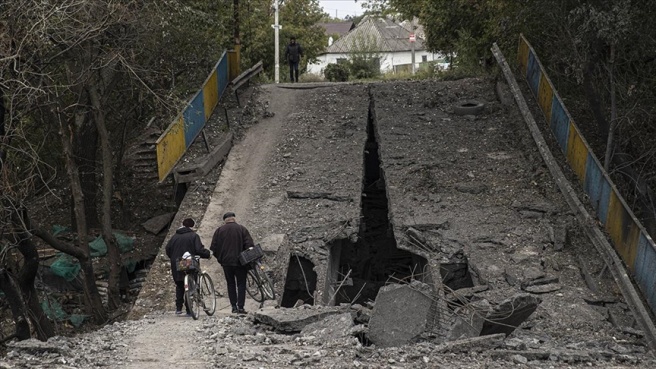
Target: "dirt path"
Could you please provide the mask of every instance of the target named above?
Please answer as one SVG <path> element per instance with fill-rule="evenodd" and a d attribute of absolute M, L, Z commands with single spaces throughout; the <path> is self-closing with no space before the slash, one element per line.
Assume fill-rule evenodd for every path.
<path fill-rule="evenodd" d="M 280 133 L 297 95 L 304 93 L 299 90 L 279 88 L 273 85 L 263 86 L 262 101 L 270 101 L 270 111 L 274 112 L 274 116 L 263 120 L 258 124 L 250 128 L 243 140 L 235 144 L 226 162 L 198 231 L 204 245 L 209 248 L 214 230 L 222 224 L 222 215 L 228 210 L 236 213 L 238 222 L 248 227 L 252 212 L 253 195 L 261 180 L 260 176 L 280 137 Z M 125 364 L 127 368 L 152 368 L 173 367 L 181 365 L 190 368 L 206 367 L 202 360 L 194 358 L 192 354 L 197 344 L 194 334 L 179 334 L 193 329 L 197 331 L 203 328 L 205 315 L 196 321 L 186 317 L 177 317 L 171 312 L 151 320 L 146 328 L 129 339 L 128 347 L 130 362 Z M 210 273 L 216 288 L 223 296 L 217 300 L 217 316 L 231 316 L 230 305 L 227 296 L 223 272 L 214 258 L 203 264 L 204 270 Z M 256 310 L 259 305 L 247 297 L 246 310 Z"/>

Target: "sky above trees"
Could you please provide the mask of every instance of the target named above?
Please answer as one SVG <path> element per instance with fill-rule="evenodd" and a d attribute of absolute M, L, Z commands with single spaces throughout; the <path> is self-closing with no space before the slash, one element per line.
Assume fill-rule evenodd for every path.
<path fill-rule="evenodd" d="M 357 16 L 362 15 L 363 11 L 362 6 L 363 0 L 356 1 L 352 0 L 319 0 L 320 5 L 326 13 L 328 13 L 331 17 L 342 18 L 342 19 L 348 15 L 353 16 Z"/>

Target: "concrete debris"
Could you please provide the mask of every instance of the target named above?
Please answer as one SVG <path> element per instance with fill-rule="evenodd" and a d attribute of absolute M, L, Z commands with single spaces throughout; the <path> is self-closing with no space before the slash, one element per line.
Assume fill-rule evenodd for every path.
<path fill-rule="evenodd" d="M 555 251 L 562 251 L 568 243 L 568 228 L 564 225 L 550 227 L 550 238 L 553 245 Z"/>
<path fill-rule="evenodd" d="M 154 217 L 146 221 L 142 225 L 146 231 L 156 235 L 169 226 L 176 214 L 175 212 L 171 212 Z"/>
<path fill-rule="evenodd" d="M 369 340 L 379 346 L 385 347 L 406 344 L 423 333 L 426 328 L 432 303 L 432 287 L 418 281 L 414 281 L 410 284 L 403 285 L 393 284 L 380 288 L 369 324 Z"/>
<path fill-rule="evenodd" d="M 499 333 L 503 333 L 509 335 L 535 311 L 541 302 L 540 298 L 527 294 L 518 294 L 504 301 L 498 305 L 487 315 L 486 320 L 481 331 L 481 335 L 487 335 Z"/>
<path fill-rule="evenodd" d="M 354 326 L 353 317 L 351 313 L 345 313 L 341 314 L 328 316 L 321 320 L 307 325 L 302 329 L 301 334 L 307 336 L 312 336 L 321 337 L 321 339 L 326 341 L 339 339 L 351 335 L 351 330 Z"/>
<path fill-rule="evenodd" d="M 291 191 L 287 190 L 287 197 L 291 199 L 325 199 L 335 201 L 344 201 L 349 202 L 353 201 L 353 198 L 349 196 L 336 194 L 329 192 L 320 192 L 298 191 Z"/>
<path fill-rule="evenodd" d="M 555 292 L 561 289 L 562 287 L 561 285 L 556 283 L 551 283 L 553 284 L 538 285 L 534 285 L 523 287 L 522 288 L 523 291 L 535 294 L 543 294 Z"/>
<path fill-rule="evenodd" d="M 538 201 L 531 203 L 522 203 L 517 200 L 512 202 L 511 206 L 517 210 L 521 212 L 522 211 L 536 212 L 541 213 L 552 214 L 558 211 L 557 207 L 552 203 L 545 200 Z"/>
<path fill-rule="evenodd" d="M 505 338 L 505 334 L 493 334 L 491 335 L 483 336 L 465 339 L 449 342 L 439 345 L 435 349 L 435 351 L 442 352 L 458 353 L 463 352 L 479 352 L 494 349 L 502 346 Z"/>
<path fill-rule="evenodd" d="M 479 336 L 483 327 L 486 318 L 492 309 L 490 303 L 486 300 L 480 300 L 475 302 L 469 303 L 454 310 L 454 323 L 451 327 L 446 337 L 446 341 L 452 341 L 475 337 Z"/>
<path fill-rule="evenodd" d="M 314 323 L 330 315 L 343 313 L 345 309 L 337 307 L 324 307 L 320 306 L 310 307 L 305 305 L 298 308 L 264 308 L 257 311 L 254 314 L 255 321 L 261 323 L 269 325 L 278 331 L 291 333 L 296 332 L 301 332 L 304 327 L 309 324 Z"/>
<path fill-rule="evenodd" d="M 273 255 L 277 252 L 281 245 L 286 242 L 286 234 L 272 234 L 266 237 L 265 237 L 259 241 L 260 246 L 266 255 Z"/>
<path fill-rule="evenodd" d="M 489 188 L 484 184 L 471 182 L 468 182 L 464 183 L 459 183 L 455 185 L 455 189 L 460 192 L 464 193 L 475 194 L 479 194 L 486 191 Z"/>
<path fill-rule="evenodd" d="M 486 291 L 489 289 L 488 285 L 480 285 L 472 287 L 459 289 L 445 295 L 445 299 L 450 303 L 461 304 L 470 300 L 478 293 Z"/>

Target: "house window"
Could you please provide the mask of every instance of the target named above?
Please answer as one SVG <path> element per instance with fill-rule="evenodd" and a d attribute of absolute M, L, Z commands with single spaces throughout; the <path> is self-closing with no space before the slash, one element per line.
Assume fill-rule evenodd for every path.
<path fill-rule="evenodd" d="M 422 55 L 422 62 L 424 62 L 424 63 L 428 61 L 427 59 L 427 55 Z"/>
<path fill-rule="evenodd" d="M 337 58 L 336 61 L 337 64 L 342 64 L 347 63 L 347 59 L 345 58 Z"/>

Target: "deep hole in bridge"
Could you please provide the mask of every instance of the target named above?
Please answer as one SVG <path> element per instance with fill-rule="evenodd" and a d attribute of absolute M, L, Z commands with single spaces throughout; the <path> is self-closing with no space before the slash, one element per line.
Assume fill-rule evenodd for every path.
<path fill-rule="evenodd" d="M 314 293 L 316 289 L 317 275 L 314 269 L 314 264 L 306 258 L 293 254 L 290 259 L 287 272 L 283 294 L 280 305 L 283 307 L 294 307 L 300 299 L 305 304 L 314 305 Z"/>
<path fill-rule="evenodd" d="M 367 128 L 367 139 L 364 152 L 364 172 L 361 207 L 361 219 L 358 239 L 355 243 L 348 240 L 335 240 L 330 247 L 330 253 L 326 293 L 326 298 L 333 299 L 327 303 L 364 303 L 369 300 L 375 300 L 378 290 L 387 283 L 408 282 L 413 278 L 419 280 L 428 280 L 423 274 L 427 263 L 424 258 L 398 248 L 389 216 L 389 206 L 385 176 L 381 163 L 376 127 L 375 104 L 371 96 Z"/>

